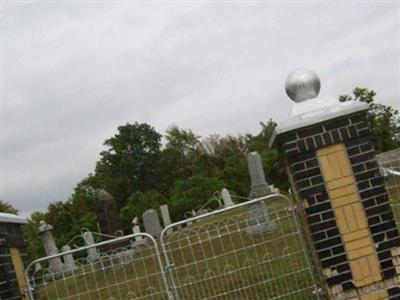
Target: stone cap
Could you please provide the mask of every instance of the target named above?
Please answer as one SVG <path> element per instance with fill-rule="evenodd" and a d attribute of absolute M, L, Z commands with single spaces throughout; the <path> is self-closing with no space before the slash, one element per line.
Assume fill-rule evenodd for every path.
<path fill-rule="evenodd" d="M 50 231 L 54 228 L 52 226 L 48 224 L 43 220 L 41 220 L 39 224 L 37 232 L 40 234 L 48 231 Z"/>
<path fill-rule="evenodd" d="M 6 223 L 23 224 L 27 224 L 28 222 L 27 218 L 13 214 L 0 212 L 0 223 Z"/>
<path fill-rule="evenodd" d="M 291 116 L 287 119 L 281 122 L 275 129 L 269 142 L 269 146 L 270 148 L 273 144 L 277 135 L 319 123 L 342 116 L 354 113 L 356 112 L 368 110 L 368 104 L 356 101 L 342 102 L 332 98 L 317 98 L 295 104 L 292 110 Z"/>

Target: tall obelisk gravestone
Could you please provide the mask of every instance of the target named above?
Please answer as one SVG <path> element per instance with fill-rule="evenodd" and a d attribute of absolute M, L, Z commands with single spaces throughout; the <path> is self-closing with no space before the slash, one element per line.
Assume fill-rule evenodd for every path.
<path fill-rule="evenodd" d="M 366 121 L 367 105 L 359 102 L 348 102 L 342 103 L 333 99 L 318 98 L 320 82 L 316 74 L 308 70 L 298 70 L 291 74 L 286 81 L 286 91 L 290 98 L 296 102 L 291 117 L 276 128 L 275 137 L 278 148 L 283 154 L 286 160 L 292 181 L 292 186 L 306 220 L 306 226 L 312 237 L 312 245 L 317 255 L 329 292 L 330 299 L 400 299 L 400 238 L 391 209 L 383 178 L 380 174 L 371 140 L 371 133 Z"/>
<path fill-rule="evenodd" d="M 252 199 L 260 198 L 272 194 L 271 189 L 266 181 L 261 158 L 258 152 L 252 152 L 247 154 L 248 167 L 251 180 L 251 189 L 249 197 Z M 249 235 L 256 235 L 261 234 L 268 230 L 272 230 L 276 228 L 276 222 L 270 220 L 267 208 L 264 201 L 260 201 L 246 206 L 249 217 L 249 224 L 250 226 L 247 231 Z"/>
<path fill-rule="evenodd" d="M 52 233 L 52 231 L 53 227 L 45 222 L 46 221 L 40 221 L 40 223 L 38 229 L 38 233 L 41 238 L 44 249 L 47 256 L 55 255 L 58 254 L 58 250 L 55 243 Z M 64 265 L 60 257 L 56 257 L 49 260 L 49 269 L 52 274 L 58 277 L 59 276 L 63 273 L 64 269 Z"/>

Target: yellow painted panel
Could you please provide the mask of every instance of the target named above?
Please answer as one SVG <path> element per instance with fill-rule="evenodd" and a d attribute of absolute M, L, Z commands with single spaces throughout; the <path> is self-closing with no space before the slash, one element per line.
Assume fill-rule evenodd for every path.
<path fill-rule="evenodd" d="M 340 208 L 335 210 L 336 219 L 338 226 L 340 234 L 342 235 L 349 232 L 349 227 L 347 223 L 347 219 L 343 208 Z"/>
<path fill-rule="evenodd" d="M 15 272 L 17 279 L 18 285 L 21 292 L 25 292 L 26 290 L 26 285 L 24 271 L 24 266 L 22 258 L 20 252 L 18 248 L 11 247 L 10 249 L 10 253 Z M 24 296 L 23 299 L 25 299 Z"/>
<path fill-rule="evenodd" d="M 343 147 L 341 151 L 335 155 L 337 159 L 337 162 L 339 166 L 342 166 L 341 171 L 341 176 L 343 177 L 350 176 L 352 179 L 353 177 L 353 173 L 351 168 L 346 167 L 346 165 L 349 165 L 347 155 L 340 155 L 346 152 L 345 148 Z"/>
<path fill-rule="evenodd" d="M 353 209 L 352 209 L 354 204 L 347 206 L 344 207 L 345 215 L 347 219 L 348 225 L 349 223 L 349 228 L 350 232 L 357 231 L 355 230 L 359 229 L 356 221 L 354 215 Z"/>
<path fill-rule="evenodd" d="M 346 176 L 348 177 L 343 177 L 329 181 L 329 185 L 328 189 L 330 190 L 334 190 L 335 189 L 340 188 L 347 185 L 352 185 L 354 182 L 353 178 L 350 176 Z"/>
<path fill-rule="evenodd" d="M 375 250 L 371 245 L 370 245 L 366 247 L 358 250 L 360 255 L 360 256 L 364 256 L 373 255 Z"/>
<path fill-rule="evenodd" d="M 355 185 L 353 184 L 354 185 L 350 185 L 343 187 L 342 188 L 329 191 L 329 189 L 328 187 L 328 191 L 330 194 L 331 198 L 337 198 L 342 197 L 348 195 L 357 193 L 357 189 Z M 329 182 L 328 181 L 328 186 L 329 186 Z"/>
<path fill-rule="evenodd" d="M 380 279 L 382 279 L 380 275 L 380 266 L 378 261 L 375 255 L 369 255 L 368 258 L 369 264 L 371 268 L 371 276 L 372 274 L 377 275 L 379 275 Z"/>
<path fill-rule="evenodd" d="M 373 275 L 372 270 L 370 266 L 368 261 L 368 257 L 358 258 L 361 269 L 361 271 L 363 275 L 364 283 L 365 284 L 369 284 L 373 282 Z"/>
<path fill-rule="evenodd" d="M 353 260 L 351 264 L 351 268 L 353 279 L 354 281 L 356 286 L 358 286 L 362 285 L 363 281 L 363 275 L 362 273 L 360 264 L 360 260 Z"/>
<path fill-rule="evenodd" d="M 355 249 L 347 252 L 348 254 L 348 258 L 351 260 L 355 260 L 359 258 L 366 257 L 368 257 L 374 254 L 374 248 L 370 247 L 372 246 L 369 246 L 358 249 Z"/>
<path fill-rule="evenodd" d="M 338 166 L 338 162 L 336 158 L 336 153 L 332 153 L 332 154 L 327 155 L 330 166 L 330 171 L 331 171 L 333 176 L 335 176 L 331 179 L 339 179 L 342 177 L 341 172 L 342 174 L 341 169 L 339 164 Z"/>
<path fill-rule="evenodd" d="M 345 150 L 344 145 L 342 144 L 337 144 L 333 145 L 330 145 L 332 146 L 322 148 L 318 150 L 318 154 L 322 156 L 333 153 L 338 152 Z"/>
<path fill-rule="evenodd" d="M 347 251 L 348 259 L 350 260 L 354 260 L 360 257 L 361 255 L 359 249 L 354 249 L 356 250 L 349 251 L 351 250 Z"/>
<path fill-rule="evenodd" d="M 367 246 L 371 246 L 371 241 L 369 236 L 365 238 L 363 238 L 358 240 L 345 243 L 346 247 L 346 249 L 350 251 L 367 247 Z"/>
<path fill-rule="evenodd" d="M 357 203 L 354 203 L 352 206 L 354 213 L 356 222 L 358 223 L 358 228 L 368 228 L 366 216 L 362 206 L 360 202 Z"/>
<path fill-rule="evenodd" d="M 342 197 L 336 198 L 331 199 L 332 203 L 332 206 L 335 208 L 350 204 L 355 202 L 359 202 L 359 196 L 355 193 L 348 195 Z"/>
<path fill-rule="evenodd" d="M 345 147 L 342 143 L 327 147 L 317 150 L 317 155 L 328 193 L 331 200 L 339 231 L 341 235 L 348 258 L 355 285 L 358 287 L 364 286 L 374 282 L 381 281 L 380 266 L 377 257 L 375 247 L 368 228 L 366 216 L 361 203 L 357 187 L 347 155 Z"/>
<path fill-rule="evenodd" d="M 369 235 L 369 233 L 367 229 L 365 229 L 357 231 L 342 235 L 342 238 L 344 242 L 347 242 L 352 241 L 366 237 L 370 236 Z"/>
<path fill-rule="evenodd" d="M 322 168 L 322 169 L 327 170 L 324 175 L 325 180 L 328 182 L 337 178 L 337 174 L 334 173 L 334 169 L 333 171 L 330 167 L 329 169 L 330 163 L 327 156 L 320 158 L 320 164 Z"/>

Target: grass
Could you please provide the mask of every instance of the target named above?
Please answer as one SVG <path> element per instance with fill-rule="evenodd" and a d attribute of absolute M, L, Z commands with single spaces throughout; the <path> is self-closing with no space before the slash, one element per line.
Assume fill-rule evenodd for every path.
<path fill-rule="evenodd" d="M 165 246 L 167 257 L 172 266 L 169 270 L 176 287 L 174 292 L 182 299 L 315 299 L 313 272 L 308 266 L 305 251 L 302 246 L 299 232 L 292 213 L 287 210 L 287 204 L 280 199 L 270 202 L 268 206 L 269 215 L 276 225 L 276 230 L 267 230 L 259 234 L 249 234 L 249 227 L 260 228 L 255 224 L 249 222 L 248 211 L 241 207 L 204 219 L 171 234 L 166 237 Z M 80 268 L 68 276 L 43 283 L 46 274 L 38 274 L 38 299 L 167 299 L 160 267 L 157 260 L 154 246 L 147 240 L 134 247 L 119 249 L 120 253 L 125 253 L 125 263 L 117 263 L 115 256 Z M 166 264 L 165 257 L 162 257 L 163 264 Z M 265 225 L 265 220 L 258 220 Z"/>
<path fill-rule="evenodd" d="M 209 217 L 174 232 L 167 236 L 165 242 L 166 255 L 170 264 L 170 274 L 176 288 L 174 292 L 183 300 L 201 299 L 315 299 L 314 291 L 315 279 L 306 259 L 307 254 L 303 248 L 294 215 L 287 210 L 288 204 L 276 199 L 268 203 L 269 216 L 276 223 L 276 230 L 269 230 L 257 235 L 249 235 L 249 214 L 243 207 Z M 48 276 L 42 273 L 37 275 L 37 295 L 43 299 L 167 299 L 161 269 L 157 259 L 154 245 L 149 241 L 144 241 L 131 247 L 118 249 L 120 253 L 126 253 L 124 263 L 118 262 L 115 255 L 89 265 L 84 265 L 68 276 L 43 282 Z M 387 184 L 393 210 L 400 230 L 400 183 L 390 178 Z M 161 256 L 163 265 L 167 264 L 166 258 Z M 161 249 L 160 241 L 157 241 L 159 249 Z"/>
<path fill-rule="evenodd" d="M 386 181 L 386 185 L 389 196 L 391 202 L 392 208 L 396 221 L 399 231 L 400 229 L 400 177 L 398 176 L 389 176 Z"/>

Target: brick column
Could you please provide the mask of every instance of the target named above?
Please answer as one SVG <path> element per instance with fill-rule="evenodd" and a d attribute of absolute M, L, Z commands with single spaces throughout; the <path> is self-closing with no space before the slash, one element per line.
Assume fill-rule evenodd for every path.
<path fill-rule="evenodd" d="M 390 206 L 383 178 L 379 171 L 366 118 L 367 107 L 359 103 L 344 103 L 314 99 L 304 103 L 295 104 L 297 113 L 277 127 L 275 141 L 287 163 L 292 182 L 292 186 L 305 219 L 305 226 L 311 236 L 312 248 L 315 252 L 329 291 L 330 299 L 400 299 L 400 238 Z M 317 108 L 313 110 L 313 102 Z"/>

